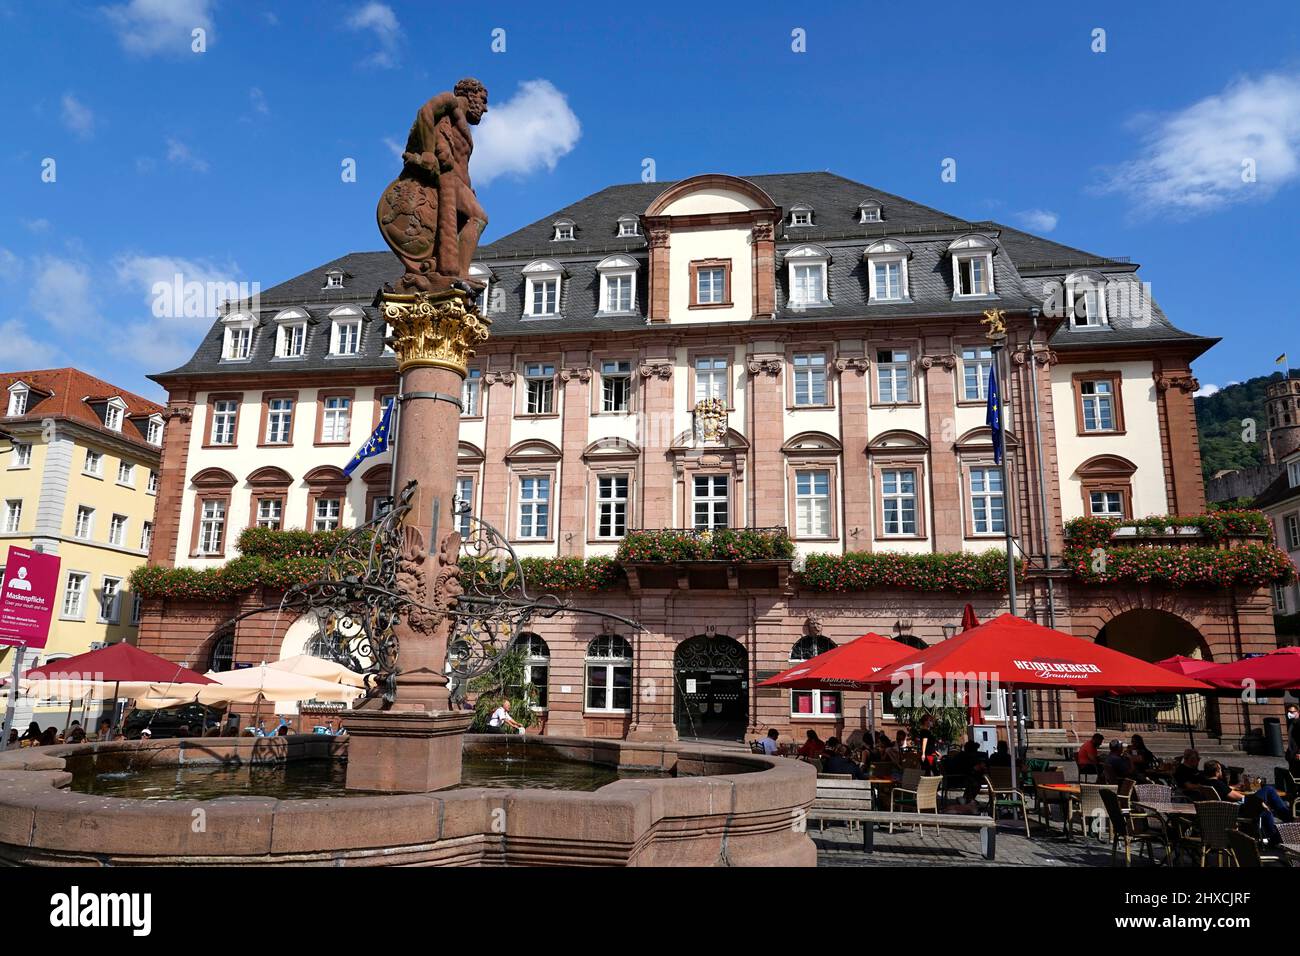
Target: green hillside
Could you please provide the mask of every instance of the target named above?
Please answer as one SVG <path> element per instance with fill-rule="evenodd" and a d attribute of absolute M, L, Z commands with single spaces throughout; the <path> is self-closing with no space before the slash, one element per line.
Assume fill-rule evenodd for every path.
<path fill-rule="evenodd" d="M 1196 397 L 1195 402 L 1204 473 L 1207 478 L 1222 470 L 1244 468 L 1263 463 L 1266 459 L 1267 414 L 1266 391 L 1268 383 L 1279 380 L 1282 376 L 1280 372 L 1227 386 L 1209 397 Z M 1254 441 L 1249 441 L 1245 420 L 1254 420 Z"/>

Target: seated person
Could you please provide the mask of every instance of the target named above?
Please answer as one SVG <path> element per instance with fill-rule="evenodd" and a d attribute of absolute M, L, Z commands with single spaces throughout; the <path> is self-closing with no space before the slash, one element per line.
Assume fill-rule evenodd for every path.
<path fill-rule="evenodd" d="M 1004 740 L 999 740 L 996 746 L 995 753 L 988 758 L 988 765 L 991 767 L 1001 767 L 1010 768 L 1011 762 L 1008 743 Z"/>
<path fill-rule="evenodd" d="M 778 741 L 779 733 L 776 728 L 771 728 L 760 742 L 760 746 L 763 753 L 770 756 L 778 755 L 779 751 Z"/>
<path fill-rule="evenodd" d="M 1121 780 L 1133 778 L 1134 774 L 1132 762 L 1126 754 L 1123 743 L 1118 740 L 1111 740 L 1109 747 L 1109 753 L 1103 764 L 1103 778 L 1107 784 L 1117 785 Z"/>
<path fill-rule="evenodd" d="M 960 779 L 963 785 L 962 803 L 968 803 L 974 800 L 982 786 L 989 764 L 989 760 L 975 741 L 967 741 L 961 751 L 955 754 L 950 754 L 945 760 L 944 772 L 946 776 Z"/>
<path fill-rule="evenodd" d="M 833 749 L 827 749 L 823 756 L 823 772 L 834 774 L 847 774 L 858 780 L 867 779 L 860 767 L 849 758 L 847 745 L 839 744 Z"/>
<path fill-rule="evenodd" d="M 1147 748 L 1141 735 L 1134 734 L 1126 751 L 1125 751 L 1132 764 L 1135 776 L 1139 778 L 1145 778 L 1146 774 L 1158 767 L 1159 759 Z"/>
<path fill-rule="evenodd" d="M 826 752 L 826 746 L 813 729 L 808 729 L 806 733 L 806 741 L 798 748 L 797 752 L 800 757 L 809 760 L 819 758 Z"/>
<path fill-rule="evenodd" d="M 1090 739 L 1082 745 L 1076 753 L 1075 758 L 1080 777 L 1087 775 L 1099 776 L 1101 771 L 1100 762 L 1100 748 L 1105 739 L 1103 735 L 1095 732 Z"/>
<path fill-rule="evenodd" d="M 1190 783 L 1198 783 L 1200 775 L 1199 768 L 1199 753 L 1191 748 L 1186 748 L 1181 759 L 1173 774 L 1174 784 L 1177 789 L 1182 790 Z"/>
<path fill-rule="evenodd" d="M 1261 799 L 1263 806 L 1260 816 L 1260 826 L 1265 837 L 1270 841 L 1276 841 L 1280 838 L 1275 821 L 1279 817 L 1288 823 L 1292 818 L 1289 808 L 1275 788 L 1271 785 L 1263 785 L 1254 794 Z M 1222 800 L 1240 804 L 1244 802 L 1246 794 L 1232 787 L 1227 781 L 1222 764 L 1216 760 L 1207 760 L 1198 782 L 1214 790 Z"/>

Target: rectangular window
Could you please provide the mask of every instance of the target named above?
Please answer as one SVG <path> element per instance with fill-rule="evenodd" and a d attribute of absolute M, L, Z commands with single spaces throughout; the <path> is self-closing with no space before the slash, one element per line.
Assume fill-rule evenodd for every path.
<path fill-rule="evenodd" d="M 134 464 L 124 461 L 120 461 L 117 476 L 117 483 L 134 487 Z"/>
<path fill-rule="evenodd" d="M 341 498 L 317 498 L 315 501 L 313 517 L 313 530 L 318 531 L 324 531 L 333 530 L 339 527 L 341 516 Z"/>
<path fill-rule="evenodd" d="M 903 298 L 901 281 L 902 263 L 898 260 L 875 262 L 873 266 L 875 285 L 875 298 L 880 301 L 899 300 Z"/>
<path fill-rule="evenodd" d="M 1094 491 L 1089 494 L 1090 509 L 1092 516 L 1112 518 L 1124 518 L 1123 495 L 1118 491 Z"/>
<path fill-rule="evenodd" d="M 621 712 L 630 710 L 631 702 L 632 674 L 631 662 L 624 664 L 588 664 L 586 668 L 587 682 L 587 692 L 586 699 L 588 711 Z"/>
<path fill-rule="evenodd" d="M 838 717 L 841 713 L 842 702 L 840 692 L 815 690 L 793 690 L 791 694 L 791 702 L 790 713 L 791 717 L 811 718 L 818 717 Z"/>
<path fill-rule="evenodd" d="M 730 405 L 730 392 L 727 373 L 728 365 L 727 358 L 720 356 L 704 356 L 695 359 L 695 403 L 710 398 L 718 398 Z"/>
<path fill-rule="evenodd" d="M 792 304 L 799 305 L 818 304 L 826 301 L 825 288 L 825 268 L 823 264 L 795 264 L 792 268 Z"/>
<path fill-rule="evenodd" d="M 283 500 L 279 498 L 262 498 L 258 501 L 256 522 L 258 527 L 278 530 L 282 527 L 283 513 Z"/>
<path fill-rule="evenodd" d="M 224 358 L 230 360 L 243 360 L 249 358 L 251 350 L 251 344 L 253 329 L 249 326 L 232 326 L 227 329 L 226 350 Z"/>
<path fill-rule="evenodd" d="M 351 400 L 348 396 L 331 396 L 324 399 L 322 408 L 321 443 L 345 443 L 349 440 Z"/>
<path fill-rule="evenodd" d="M 634 292 L 634 276 L 630 274 L 605 275 L 605 295 L 604 312 L 629 312 L 633 310 Z"/>
<path fill-rule="evenodd" d="M 793 357 L 793 387 L 794 405 L 799 406 L 822 406 L 828 404 L 826 366 L 826 353 L 816 352 L 814 353 L 796 353 Z"/>
<path fill-rule="evenodd" d="M 141 619 L 142 601 L 143 599 L 140 593 L 133 594 L 130 618 L 130 624 L 135 625 L 139 625 Z"/>
<path fill-rule="evenodd" d="M 1083 415 L 1083 426 L 1085 431 L 1094 432 L 1115 430 L 1113 382 L 1109 380 L 1080 381 L 1080 399 Z"/>
<path fill-rule="evenodd" d="M 31 443 L 13 442 L 12 447 L 11 468 L 25 468 L 30 467 L 31 461 Z"/>
<path fill-rule="evenodd" d="M 1001 470 L 995 467 L 970 468 L 969 477 L 969 486 L 972 515 L 972 531 L 976 534 L 1003 533 L 1005 529 L 1004 520 L 1004 501 L 1002 475 Z"/>
<path fill-rule="evenodd" d="M 462 385 L 462 416 L 471 417 L 476 417 L 481 414 L 480 409 L 482 374 L 481 370 L 477 368 L 470 368 Z"/>
<path fill-rule="evenodd" d="M 151 548 L 153 532 L 153 523 L 150 521 L 144 521 L 142 527 L 140 545 L 140 551 L 148 552 Z"/>
<path fill-rule="evenodd" d="M 912 469 L 886 469 L 881 472 L 883 529 L 884 535 L 915 535 L 917 531 L 916 471 Z"/>
<path fill-rule="evenodd" d="M 210 439 L 210 444 L 215 445 L 229 446 L 235 444 L 235 429 L 238 410 L 238 401 L 234 399 L 215 400 L 212 405 L 212 423 Z"/>
<path fill-rule="evenodd" d="M 111 517 L 108 541 L 111 545 L 120 546 L 124 545 L 127 521 L 127 517 L 123 515 L 114 513 Z"/>
<path fill-rule="evenodd" d="M 474 483 L 474 478 L 470 476 L 461 476 L 457 478 L 456 494 L 458 499 L 457 506 L 456 524 L 458 532 L 464 537 L 469 537 L 473 505 Z"/>
<path fill-rule="evenodd" d="M 533 363 L 525 366 L 524 374 L 526 387 L 525 396 L 525 414 L 552 414 L 554 410 L 554 381 L 555 369 L 553 365 L 545 363 Z"/>
<path fill-rule="evenodd" d="M 831 533 L 831 507 L 830 474 L 828 470 L 802 470 L 795 473 L 796 492 L 795 497 L 797 534 L 801 537 L 829 537 Z"/>
<path fill-rule="evenodd" d="M 694 529 L 699 530 L 714 530 L 728 527 L 729 493 L 729 485 L 727 475 L 695 475 L 693 485 Z"/>
<path fill-rule="evenodd" d="M 88 450 L 85 456 L 83 471 L 86 474 L 94 476 L 101 476 L 103 465 L 103 455 L 99 452 Z"/>
<path fill-rule="evenodd" d="M 883 404 L 906 403 L 911 401 L 910 386 L 910 354 L 908 350 L 896 349 L 879 349 L 877 353 L 877 388 L 878 402 Z"/>
<path fill-rule="evenodd" d="M 87 575 L 83 573 L 70 572 L 67 577 L 62 613 L 63 617 L 81 619 L 84 614 L 84 598 Z"/>
<path fill-rule="evenodd" d="M 531 304 L 531 315 L 537 316 L 558 314 L 558 303 L 559 277 L 530 280 L 532 293 Z"/>
<path fill-rule="evenodd" d="M 626 523 L 629 480 L 627 475 L 599 476 L 597 490 L 597 536 L 601 538 L 621 538 L 626 532 Z"/>
<path fill-rule="evenodd" d="M 294 402 L 292 398 L 284 397 L 269 399 L 267 409 L 266 440 L 267 444 L 289 444 L 291 434 Z"/>
<path fill-rule="evenodd" d="M 201 509 L 199 544 L 199 555 L 220 554 L 223 548 L 226 505 L 224 500 L 209 500 L 202 502 Z"/>
<path fill-rule="evenodd" d="M 7 533 L 16 533 L 20 530 L 23 501 L 20 499 L 9 499 L 5 501 L 4 530 Z"/>
<path fill-rule="evenodd" d="M 104 416 L 104 424 L 109 430 L 121 432 L 124 412 L 123 408 L 113 404 L 106 405 Z"/>
<path fill-rule="evenodd" d="M 74 537 L 85 540 L 90 539 L 93 529 L 94 508 L 86 506 L 78 506 L 74 527 Z"/>
<path fill-rule="evenodd" d="M 335 321 L 334 326 L 334 339 L 332 352 L 336 355 L 358 355 L 361 332 L 361 323 L 357 321 Z"/>
<path fill-rule="evenodd" d="M 116 624 L 119 620 L 119 611 L 121 584 L 121 579 L 105 576 L 102 580 L 100 602 L 99 622 Z"/>
<path fill-rule="evenodd" d="M 147 490 L 151 494 L 157 494 L 159 478 L 156 470 L 150 470 Z"/>
<path fill-rule="evenodd" d="M 603 361 L 601 367 L 602 391 L 601 412 L 628 412 L 630 403 L 631 379 L 631 363 L 627 361 Z"/>
<path fill-rule="evenodd" d="M 305 323 L 283 324 L 279 330 L 279 343 L 278 356 L 284 358 L 298 358 L 304 354 L 307 327 Z"/>
<path fill-rule="evenodd" d="M 984 256 L 958 258 L 958 295 L 988 295 L 988 261 Z"/>
<path fill-rule="evenodd" d="M 549 510 L 550 478 L 543 476 L 521 478 L 519 488 L 519 539 L 543 539 L 549 537 Z"/>
<path fill-rule="evenodd" d="M 696 273 L 696 303 L 701 305 L 712 304 L 721 304 L 726 302 L 726 269 L 720 266 L 699 268 Z"/>
<path fill-rule="evenodd" d="M 1288 550 L 1295 551 L 1300 549 L 1300 517 L 1295 514 L 1286 515 L 1286 526 Z"/>
<path fill-rule="evenodd" d="M 28 405 L 29 391 L 21 388 L 10 392 L 7 416 L 20 416 L 26 414 Z"/>
<path fill-rule="evenodd" d="M 1292 461 L 1287 464 L 1288 483 L 1291 488 L 1300 486 L 1300 461 Z"/>
<path fill-rule="evenodd" d="M 963 383 L 963 399 L 970 401 L 985 401 L 987 397 L 987 386 L 992 363 L 992 352 L 989 346 L 965 346 L 962 351 Z"/>
<path fill-rule="evenodd" d="M 147 442 L 155 446 L 161 445 L 163 436 L 164 424 L 160 421 L 152 420 L 148 423 L 147 432 Z"/>

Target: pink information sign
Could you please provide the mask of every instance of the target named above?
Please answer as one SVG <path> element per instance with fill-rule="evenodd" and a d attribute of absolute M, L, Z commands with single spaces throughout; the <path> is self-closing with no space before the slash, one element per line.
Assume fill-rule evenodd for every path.
<path fill-rule="evenodd" d="M 59 580 L 60 557 L 10 545 L 4 566 L 3 580 L 0 584 L 0 644 L 24 644 L 30 648 L 44 648 L 47 642 Z"/>

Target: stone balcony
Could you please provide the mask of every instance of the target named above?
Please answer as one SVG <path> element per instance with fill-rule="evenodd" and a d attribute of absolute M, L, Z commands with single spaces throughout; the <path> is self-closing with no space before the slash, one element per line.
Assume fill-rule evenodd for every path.
<path fill-rule="evenodd" d="M 629 529 L 616 558 L 624 568 L 631 590 L 729 590 L 786 588 L 795 550 L 785 527 L 769 528 L 732 528 L 707 531 L 688 529 Z"/>

